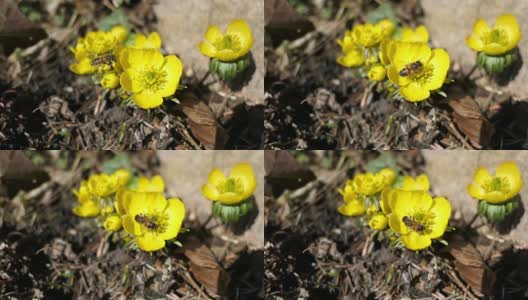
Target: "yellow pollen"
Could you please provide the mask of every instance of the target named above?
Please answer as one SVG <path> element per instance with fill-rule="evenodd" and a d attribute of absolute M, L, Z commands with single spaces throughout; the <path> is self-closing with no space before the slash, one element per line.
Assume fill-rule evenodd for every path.
<path fill-rule="evenodd" d="M 142 73 L 141 71 L 141 76 L 140 80 L 143 87 L 148 90 L 155 92 L 159 90 L 164 89 L 163 88 L 167 82 L 167 72 L 166 72 L 162 70 L 157 70 L 152 69 L 148 70 L 144 70 Z"/>
<path fill-rule="evenodd" d="M 239 51 L 241 48 L 241 43 L 239 37 L 235 35 L 230 35 L 228 34 L 223 37 L 216 40 L 214 44 L 215 48 L 219 51 L 226 50 L 226 49 L 231 50 L 235 52 Z"/>

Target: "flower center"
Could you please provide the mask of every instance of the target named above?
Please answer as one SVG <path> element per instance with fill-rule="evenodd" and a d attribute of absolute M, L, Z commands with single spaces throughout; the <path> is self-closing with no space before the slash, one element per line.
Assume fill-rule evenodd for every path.
<path fill-rule="evenodd" d="M 228 178 L 219 189 L 222 193 L 241 193 L 242 189 L 243 189 L 242 184 L 242 182 L 236 178 Z"/>
<path fill-rule="evenodd" d="M 412 81 L 417 82 L 423 85 L 427 83 L 432 77 L 434 73 L 434 65 L 415 62 L 412 62 L 404 67 L 400 72 L 400 76 L 402 75 L 402 71 Z"/>
<path fill-rule="evenodd" d="M 226 50 L 226 49 L 231 50 L 235 52 L 239 51 L 241 48 L 241 43 L 239 37 L 235 35 L 230 35 L 228 34 L 216 40 L 214 44 L 215 48 L 219 51 Z"/>
<path fill-rule="evenodd" d="M 152 68 L 142 71 L 139 79 L 143 88 L 151 91 L 156 92 L 164 88 L 164 87 L 167 82 L 167 72 L 162 70 L 157 70 Z"/>
<path fill-rule="evenodd" d="M 147 214 L 137 214 L 134 218 L 135 221 L 141 225 L 144 230 L 154 233 L 159 234 L 165 232 L 167 225 L 168 218 L 167 215 L 161 214 L 156 212 L 152 212 Z"/>
<path fill-rule="evenodd" d="M 486 192 L 500 191 L 501 192 L 508 193 L 510 190 L 510 186 L 509 182 L 506 178 L 500 177 L 494 177 L 486 183 L 483 187 Z"/>
<path fill-rule="evenodd" d="M 507 44 L 508 40 L 508 37 L 505 31 L 500 29 L 493 29 L 486 35 L 485 36 L 484 40 L 486 44 L 496 43 L 502 45 Z"/>
<path fill-rule="evenodd" d="M 421 233 L 429 234 L 432 230 L 432 225 L 434 224 L 435 214 L 429 211 L 419 211 L 414 213 L 410 216 L 403 216 L 402 220 L 408 228 L 414 231 Z"/>

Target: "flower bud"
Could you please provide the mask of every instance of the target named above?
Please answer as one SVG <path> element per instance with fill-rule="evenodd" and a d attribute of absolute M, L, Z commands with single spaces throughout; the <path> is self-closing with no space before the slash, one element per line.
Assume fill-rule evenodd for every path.
<path fill-rule="evenodd" d="M 108 217 L 107 217 L 104 222 L 104 228 L 109 231 L 113 231 L 115 232 L 120 230 L 122 225 L 121 219 L 117 215 L 113 215 Z"/>
<path fill-rule="evenodd" d="M 388 221 L 387 223 L 387 218 L 385 215 L 381 214 L 375 214 L 370 220 L 368 224 L 371 229 L 378 230 L 383 230 L 387 227 Z"/>
<path fill-rule="evenodd" d="M 101 80 L 101 82 L 100 82 L 103 87 L 107 89 L 113 89 L 119 86 L 119 76 L 117 76 L 117 74 L 113 72 L 109 72 L 111 73 L 106 73 Z"/>

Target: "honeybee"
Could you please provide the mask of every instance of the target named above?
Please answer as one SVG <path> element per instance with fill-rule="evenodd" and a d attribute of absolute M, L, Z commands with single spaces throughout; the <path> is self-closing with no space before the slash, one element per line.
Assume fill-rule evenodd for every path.
<path fill-rule="evenodd" d="M 112 66 L 111 65 L 117 61 L 116 57 L 112 54 L 106 54 L 108 55 L 99 56 L 92 60 L 92 66 L 108 65 Z"/>
<path fill-rule="evenodd" d="M 400 76 L 405 77 L 409 76 L 415 72 L 421 70 L 421 69 L 423 66 L 423 64 L 419 61 L 415 61 L 405 66 L 399 73 Z"/>
<path fill-rule="evenodd" d="M 153 230 L 157 229 L 158 227 L 158 226 L 154 221 L 153 219 L 149 217 L 142 214 L 139 214 L 134 217 L 135 221 L 143 225 L 147 228 Z"/>
<path fill-rule="evenodd" d="M 412 230 L 420 232 L 425 230 L 425 226 L 417 222 L 411 218 L 406 216 L 405 215 L 402 219 L 405 225 L 412 229 Z"/>

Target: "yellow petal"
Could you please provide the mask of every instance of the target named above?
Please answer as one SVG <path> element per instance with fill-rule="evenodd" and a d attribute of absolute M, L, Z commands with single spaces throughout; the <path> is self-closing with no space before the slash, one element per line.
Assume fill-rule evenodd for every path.
<path fill-rule="evenodd" d="M 91 60 L 88 58 L 84 58 L 78 62 L 69 66 L 70 70 L 76 74 L 81 75 L 91 74 L 95 72 L 96 68 L 91 64 Z"/>
<path fill-rule="evenodd" d="M 395 65 L 396 69 L 400 70 L 409 64 L 418 61 L 424 63 L 428 61 L 431 55 L 431 50 L 427 44 L 423 43 L 415 43 L 395 42 L 395 49 L 391 58 L 391 62 Z"/>
<path fill-rule="evenodd" d="M 136 237 L 136 241 L 139 248 L 145 251 L 150 252 L 155 251 L 161 249 L 165 246 L 165 240 L 164 240 L 157 235 L 149 232 L 146 232 L 144 235 Z"/>
<path fill-rule="evenodd" d="M 204 41 L 206 42 L 200 42 L 198 46 L 200 52 L 204 55 L 208 57 L 212 58 L 216 57 L 217 53 L 217 49 L 210 42 Z"/>
<path fill-rule="evenodd" d="M 94 217 L 98 215 L 100 210 L 98 204 L 94 201 L 88 201 L 83 203 L 79 206 L 74 207 L 73 210 L 74 214 L 81 217 Z"/>
<path fill-rule="evenodd" d="M 176 198 L 172 198 L 168 200 L 168 205 L 164 212 L 164 214 L 168 217 L 167 222 L 167 227 L 165 231 L 158 236 L 165 240 L 169 240 L 175 238 L 178 234 L 180 230 L 185 214 L 185 207 L 182 201 Z"/>
<path fill-rule="evenodd" d="M 211 25 L 207 30 L 205 36 L 205 40 L 212 44 L 214 44 L 218 39 L 222 39 L 223 38 L 223 34 L 219 28 L 215 25 Z"/>
<path fill-rule="evenodd" d="M 416 232 L 412 231 L 407 234 L 402 236 L 401 240 L 405 246 L 409 249 L 414 251 L 424 249 L 430 246 L 431 244 L 431 240 L 428 236 L 422 235 Z"/>
<path fill-rule="evenodd" d="M 507 33 L 508 37 L 508 43 L 506 46 L 506 51 L 513 49 L 517 45 L 521 38 L 521 31 L 518 23 L 516 17 L 510 14 L 505 14 L 498 17 L 495 24 L 494 28 L 503 30 Z"/>
<path fill-rule="evenodd" d="M 215 57 L 222 61 L 232 61 L 237 59 L 240 57 L 239 53 L 234 51 L 230 49 L 224 49 L 222 50 L 217 52 Z"/>
<path fill-rule="evenodd" d="M 387 218 L 385 215 L 381 214 L 375 214 L 371 219 L 368 224 L 370 228 L 374 229 L 375 230 L 384 230 L 387 226 Z"/>
<path fill-rule="evenodd" d="M 162 97 L 166 97 L 174 94 L 176 91 L 179 84 L 183 69 L 181 60 L 174 55 L 170 55 L 165 57 L 165 62 L 161 70 L 167 73 L 166 82 L 162 89 L 158 91 L 158 94 L 162 96 Z"/>
<path fill-rule="evenodd" d="M 208 199 L 214 201 L 218 200 L 220 194 L 216 187 L 208 184 L 204 185 L 203 185 L 201 189 L 202 195 Z"/>
<path fill-rule="evenodd" d="M 165 61 L 163 55 L 156 49 L 135 49 L 131 48 L 126 51 L 126 56 L 124 57 L 126 61 L 124 65 L 122 63 L 123 68 L 127 69 L 127 67 L 131 67 L 141 69 L 147 67 L 156 69 L 160 69 Z"/>
<path fill-rule="evenodd" d="M 163 98 L 158 94 L 157 93 L 153 93 L 147 90 L 144 90 L 137 94 L 134 94 L 132 98 L 136 105 L 141 108 L 145 109 L 149 109 L 159 107 L 163 102 Z"/>
<path fill-rule="evenodd" d="M 400 70 L 398 69 L 393 65 L 389 65 L 387 69 L 387 76 L 391 82 L 397 85 L 401 86 L 405 86 L 409 84 L 410 82 L 409 78 L 399 76 L 399 74 Z"/>
<path fill-rule="evenodd" d="M 360 51 L 353 50 L 348 52 L 345 55 L 338 57 L 337 62 L 341 65 L 347 67 L 356 67 L 362 65 L 364 61 L 363 53 Z"/>
<path fill-rule="evenodd" d="M 432 231 L 428 234 L 430 238 L 434 239 L 442 236 L 446 230 L 451 213 L 451 206 L 449 202 L 446 198 L 442 197 L 437 197 L 433 199 L 433 205 L 431 208 L 431 212 L 434 213 L 435 218 L 431 227 Z"/>
<path fill-rule="evenodd" d="M 151 211 L 161 212 L 165 209 L 167 205 L 167 201 L 162 193 L 150 192 L 134 192 L 128 205 L 128 207 L 124 207 L 127 209 L 127 214 L 133 217 L 140 214 L 147 214 L 153 212 Z"/>
<path fill-rule="evenodd" d="M 478 36 L 481 37 L 486 36 L 484 35 L 488 34 L 491 29 L 485 20 L 481 19 L 478 19 L 474 24 L 473 29 L 473 33 Z"/>
<path fill-rule="evenodd" d="M 401 234 L 407 234 L 411 231 L 407 227 L 403 221 L 403 219 L 404 215 L 400 215 L 398 212 L 393 210 L 389 217 L 389 227 L 395 232 Z"/>
<path fill-rule="evenodd" d="M 485 44 L 482 50 L 484 52 L 487 54 L 492 55 L 500 55 L 506 52 L 512 48 L 507 48 L 507 45 L 496 43 L 488 43 L 490 44 Z"/>
<path fill-rule="evenodd" d="M 474 182 L 478 184 L 479 185 L 484 185 L 488 183 L 492 178 L 491 174 L 489 172 L 486 168 L 482 167 L 479 167 L 475 172 L 473 178 L 474 176 Z"/>
<path fill-rule="evenodd" d="M 404 98 L 409 101 L 413 102 L 422 101 L 430 97 L 430 92 L 428 88 L 427 87 L 416 82 L 411 82 L 406 86 L 401 87 L 401 93 Z"/>
<path fill-rule="evenodd" d="M 471 183 L 471 184 L 467 186 L 467 191 L 470 196 L 476 199 L 477 199 L 481 200 L 485 198 L 486 193 L 483 188 L 479 185 L 474 183 Z"/>
<path fill-rule="evenodd" d="M 226 31 L 226 34 L 236 35 L 239 39 L 241 44 L 240 43 L 241 48 L 238 55 L 243 56 L 249 52 L 254 42 L 251 30 L 248 24 L 245 20 L 233 20 L 229 25 Z"/>
<path fill-rule="evenodd" d="M 431 58 L 429 60 L 428 65 L 433 67 L 433 71 L 431 76 L 426 84 L 426 88 L 430 90 L 436 90 L 442 87 L 446 77 L 450 64 L 450 59 L 448 53 L 443 49 L 434 49 L 431 54 Z"/>
<path fill-rule="evenodd" d="M 153 32 L 148 36 L 147 41 L 147 42 L 145 46 L 149 48 L 160 49 L 162 44 L 160 35 L 156 32 Z"/>
<path fill-rule="evenodd" d="M 233 204 L 237 204 L 246 199 L 249 198 L 244 195 L 246 194 L 242 194 L 231 192 L 223 192 L 218 195 L 217 200 L 218 201 L 224 204 L 232 205 Z"/>
<path fill-rule="evenodd" d="M 395 200 L 392 204 L 392 210 L 402 216 L 411 216 L 417 211 L 427 211 L 431 208 L 433 201 L 431 197 L 428 192 L 422 191 L 410 191 L 396 190 Z"/>
<path fill-rule="evenodd" d="M 138 77 L 137 71 L 133 69 L 129 69 L 121 74 L 120 79 L 120 83 L 122 88 L 129 92 L 134 93 L 140 93 L 143 89 L 143 84 L 138 81 L 139 80 L 133 80 Z"/>
<path fill-rule="evenodd" d="M 415 42 L 424 42 L 426 43 L 429 39 L 429 35 L 428 31 L 426 27 L 422 25 L 421 25 L 417 27 L 415 32 L 416 38 Z"/>
<path fill-rule="evenodd" d="M 112 27 L 112 29 L 110 30 L 110 34 L 112 34 L 117 41 L 118 43 L 122 43 L 127 39 L 128 35 L 128 29 L 125 27 L 121 25 L 119 25 Z"/>
<path fill-rule="evenodd" d="M 213 168 L 208 177 L 208 183 L 214 186 L 218 186 L 222 184 L 223 184 L 226 179 L 225 175 L 223 173 L 220 169 L 216 168 Z"/>
<path fill-rule="evenodd" d="M 482 200 L 484 200 L 490 203 L 497 204 L 504 202 L 512 198 L 510 196 L 509 192 L 508 194 L 507 194 L 501 191 L 492 191 L 484 194 L 484 196 Z"/>
<path fill-rule="evenodd" d="M 244 187 L 243 193 L 243 197 L 247 198 L 253 194 L 256 188 L 256 182 L 255 175 L 252 168 L 250 164 L 246 163 L 239 163 L 233 167 L 230 171 L 229 177 L 236 178 L 242 182 Z"/>
<path fill-rule="evenodd" d="M 130 234 L 135 236 L 140 235 L 144 234 L 143 233 L 141 226 L 141 225 L 134 220 L 134 217 L 128 215 L 124 215 L 122 218 L 122 225 L 126 232 Z"/>
<path fill-rule="evenodd" d="M 495 173 L 497 177 L 502 177 L 507 178 L 510 186 L 510 191 L 508 194 L 512 197 L 518 194 L 523 186 L 522 175 L 516 163 L 512 161 L 508 161 L 499 165 Z"/>
<path fill-rule="evenodd" d="M 120 230 L 122 226 L 122 222 L 120 217 L 115 215 L 113 215 L 106 218 L 103 225 L 106 230 L 116 232 Z"/>
<path fill-rule="evenodd" d="M 416 179 L 416 184 L 424 191 L 428 191 L 430 187 L 430 182 L 427 175 L 425 174 L 420 174 Z"/>
<path fill-rule="evenodd" d="M 343 215 L 348 216 L 350 217 L 363 215 L 365 212 L 365 207 L 363 203 L 359 202 L 351 202 L 346 204 L 342 205 L 338 208 L 338 212 L 342 214 Z"/>
<path fill-rule="evenodd" d="M 471 35 L 466 37 L 465 41 L 468 47 L 476 51 L 482 51 L 484 47 L 484 44 L 482 40 L 474 35 Z"/>

